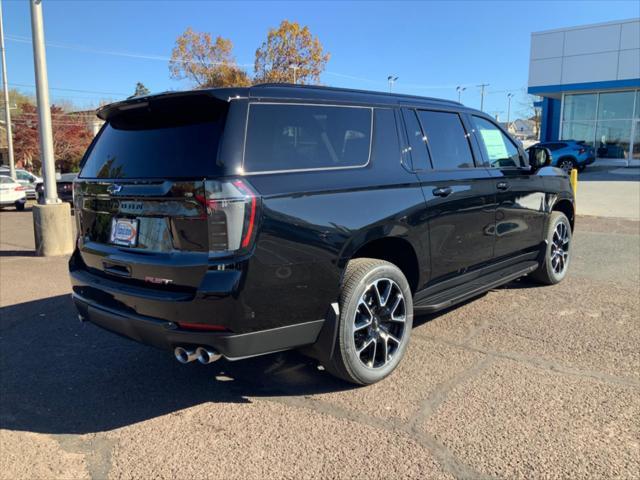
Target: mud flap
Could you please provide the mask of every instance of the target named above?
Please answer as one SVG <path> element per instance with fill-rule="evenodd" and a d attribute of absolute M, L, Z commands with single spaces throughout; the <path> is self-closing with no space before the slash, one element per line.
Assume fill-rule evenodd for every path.
<path fill-rule="evenodd" d="M 324 365 L 328 364 L 332 360 L 336 343 L 340 315 L 338 302 L 334 302 L 328 309 L 325 317 L 325 321 L 316 342 L 309 346 L 304 347 L 299 350 L 302 354 L 317 360 Z"/>

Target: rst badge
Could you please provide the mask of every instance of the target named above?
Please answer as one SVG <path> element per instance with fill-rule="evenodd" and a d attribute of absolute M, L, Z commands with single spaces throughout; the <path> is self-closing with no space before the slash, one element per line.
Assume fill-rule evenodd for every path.
<path fill-rule="evenodd" d="M 145 276 L 145 282 L 156 284 L 164 285 L 168 285 L 173 283 L 173 280 L 169 279 L 162 278 L 149 276 Z"/>

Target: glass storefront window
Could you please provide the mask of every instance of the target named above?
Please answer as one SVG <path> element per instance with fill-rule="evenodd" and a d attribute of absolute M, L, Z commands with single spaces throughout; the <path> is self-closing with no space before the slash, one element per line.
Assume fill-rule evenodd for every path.
<path fill-rule="evenodd" d="M 576 94 L 574 95 L 566 95 L 564 101 L 563 116 L 563 120 L 566 121 L 594 120 L 596 116 L 597 94 Z"/>
<path fill-rule="evenodd" d="M 636 129 L 640 128 L 640 120 L 631 120 L 640 118 L 640 90 L 613 92 L 586 94 L 568 94 L 564 96 L 561 140 L 583 141 L 596 148 L 596 154 L 598 158 L 621 159 L 628 159 L 640 149 L 636 144 L 638 140 L 632 141 L 633 123 L 636 122 Z M 634 153 L 630 152 L 632 142 Z"/>
<path fill-rule="evenodd" d="M 597 157 L 601 158 L 624 159 L 629 159 L 632 120 L 610 120 L 598 122 L 596 133 L 596 141 Z"/>
<path fill-rule="evenodd" d="M 627 92 L 620 92 L 604 93 L 600 94 L 598 105 L 598 112 L 597 121 L 624 119 L 629 119 L 633 117 L 634 101 L 634 91 L 629 91 Z"/>
<path fill-rule="evenodd" d="M 592 147 L 594 146 L 595 130 L 595 122 L 591 121 L 592 122 L 564 122 L 562 130 L 562 140 L 570 140 L 583 141 Z"/>
<path fill-rule="evenodd" d="M 640 162 L 640 120 L 635 120 L 635 125 L 633 137 L 633 150 L 631 156 L 631 158 L 637 162 Z M 640 95 L 640 92 L 637 94 Z"/>

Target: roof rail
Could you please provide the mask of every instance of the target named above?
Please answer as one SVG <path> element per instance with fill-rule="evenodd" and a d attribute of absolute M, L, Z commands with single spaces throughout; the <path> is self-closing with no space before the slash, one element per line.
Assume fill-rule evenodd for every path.
<path fill-rule="evenodd" d="M 408 99 L 425 100 L 434 102 L 438 102 L 455 105 L 463 105 L 456 101 L 452 100 L 414 95 L 402 94 L 386 92 L 346 88 L 315 85 L 307 85 L 284 83 L 272 83 L 261 83 L 253 85 L 250 89 L 257 87 L 271 87 L 292 88 L 314 90 L 326 90 L 338 92 L 344 92 L 364 94 Z"/>

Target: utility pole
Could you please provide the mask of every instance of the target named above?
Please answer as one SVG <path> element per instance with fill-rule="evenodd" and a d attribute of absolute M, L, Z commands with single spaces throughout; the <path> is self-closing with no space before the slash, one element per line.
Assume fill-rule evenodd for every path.
<path fill-rule="evenodd" d="M 466 87 L 458 86 L 457 85 L 456 90 L 458 94 L 458 102 L 461 103 L 461 95 L 466 89 Z"/>
<path fill-rule="evenodd" d="M 397 81 L 399 77 L 398 76 L 390 75 L 389 75 L 387 79 L 389 84 L 389 90 L 390 94 L 392 92 L 393 84 Z"/>
<path fill-rule="evenodd" d="M 507 131 L 509 131 L 510 121 L 510 110 L 511 100 L 514 95 L 515 94 L 509 93 L 507 95 L 508 102 L 507 119 Z"/>
<path fill-rule="evenodd" d="M 480 110 L 483 111 L 485 88 L 490 85 L 486 83 L 482 84 L 476 86 L 480 88 L 481 88 L 481 101 Z"/>
<path fill-rule="evenodd" d="M 45 205 L 34 205 L 33 210 L 33 216 L 36 250 L 36 254 L 41 256 L 64 255 L 72 253 L 73 249 L 73 240 L 71 223 L 70 208 L 69 203 L 60 203 L 57 194 L 49 96 L 41 0 L 29 0 L 31 17 L 32 37 L 36 83 L 37 105 L 40 135 L 40 155 L 43 168 L 45 199 Z"/>
<path fill-rule="evenodd" d="M 296 84 L 297 84 L 297 70 L 301 67 L 298 65 L 290 65 L 289 68 L 292 69 L 293 69 L 294 75 L 294 79 L 293 83 Z"/>
<path fill-rule="evenodd" d="M 13 146 L 12 131 L 11 118 L 9 100 L 9 89 L 8 85 L 5 48 L 3 27 L 2 10 L 1 0 L 0 1 L 0 48 L 2 68 L 2 76 L 5 112 L 6 132 L 7 138 L 8 156 L 10 172 L 10 176 L 15 179 L 16 177 Z"/>

